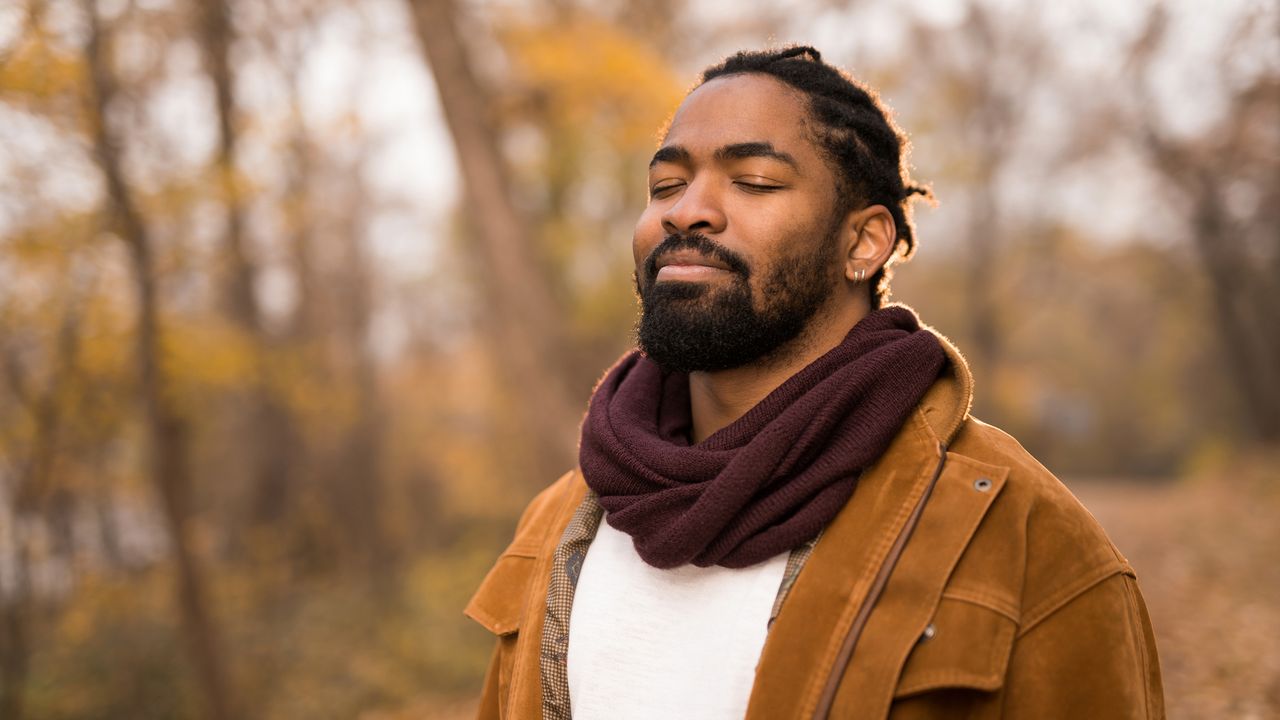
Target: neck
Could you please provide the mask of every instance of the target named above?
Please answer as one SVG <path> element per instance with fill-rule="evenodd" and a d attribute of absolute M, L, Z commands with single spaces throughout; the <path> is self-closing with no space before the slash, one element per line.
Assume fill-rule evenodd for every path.
<path fill-rule="evenodd" d="M 699 443 L 739 418 L 792 376 L 840 344 L 855 324 L 871 310 L 865 297 L 861 303 L 843 303 L 816 314 L 804 331 L 796 338 L 758 361 L 744 366 L 716 372 L 691 372 L 689 378 L 693 443 Z"/>

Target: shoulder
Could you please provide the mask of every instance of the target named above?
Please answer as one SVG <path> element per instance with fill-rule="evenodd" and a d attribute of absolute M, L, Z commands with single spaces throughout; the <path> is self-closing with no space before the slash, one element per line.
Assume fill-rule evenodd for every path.
<path fill-rule="evenodd" d="M 1003 691 L 1005 711 L 1014 717 L 1069 717 L 1164 718 L 1161 677 L 1154 633 L 1133 569 L 1095 519 L 1068 488 L 1009 435 L 985 423 L 969 419 L 951 445 L 954 451 L 1009 470 L 1004 486 L 969 545 L 947 591 L 979 604 L 992 598 L 1016 624 L 1016 630 Z"/>
<path fill-rule="evenodd" d="M 1118 574 L 1133 575 L 1132 569 L 1095 518 L 1066 487 L 1011 436 L 990 424 L 971 418 L 964 423 L 948 450 L 1009 471 L 1003 488 L 971 542 L 965 564 L 974 565 L 979 574 L 1005 579 L 1008 597 L 1019 609 L 1020 632 L 1024 632 L 1095 586 Z M 1003 563 L 1003 568 L 990 567 L 989 563 Z"/>
<path fill-rule="evenodd" d="M 567 505 L 576 505 L 587 491 L 580 472 L 575 469 L 567 472 L 554 482 L 539 492 L 524 509 L 517 525 L 514 537 L 508 552 L 519 551 L 533 556 L 545 545 L 548 535 L 553 532 L 555 525 L 563 518 Z"/>
<path fill-rule="evenodd" d="M 549 552 L 563 526 L 564 508 L 577 497 L 579 501 L 586 488 L 578 472 L 570 471 L 540 492 L 526 507 L 517 525 L 513 540 L 499 556 L 463 611 L 496 635 L 506 635 L 516 631 L 520 624 L 526 598 L 539 579 L 539 558 Z"/>
<path fill-rule="evenodd" d="M 993 466 L 1007 468 L 1009 475 L 998 503 L 1024 516 L 1033 530 L 1054 531 L 1059 544 L 1070 544 L 1078 550 L 1091 549 L 1112 560 L 1118 554 L 1101 527 L 1090 513 L 1061 481 L 1038 461 L 1014 438 L 998 428 L 971 417 L 965 422 L 948 449 L 953 452 Z"/>

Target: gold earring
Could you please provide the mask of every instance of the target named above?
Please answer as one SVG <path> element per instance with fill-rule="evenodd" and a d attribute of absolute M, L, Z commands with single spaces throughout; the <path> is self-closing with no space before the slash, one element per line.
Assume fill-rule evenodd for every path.
<path fill-rule="evenodd" d="M 863 269 L 856 270 L 854 280 L 855 284 L 860 284 L 864 280 L 866 271 Z"/>

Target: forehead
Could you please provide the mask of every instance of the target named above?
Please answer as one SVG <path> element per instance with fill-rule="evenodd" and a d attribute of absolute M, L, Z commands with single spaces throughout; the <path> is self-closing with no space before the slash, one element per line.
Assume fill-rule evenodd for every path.
<path fill-rule="evenodd" d="M 766 141 L 802 160 L 821 161 L 808 137 L 806 126 L 808 111 L 801 94 L 777 80 L 761 74 L 742 74 L 715 78 L 698 87 L 687 96 L 676 112 L 662 144 L 666 146 L 678 145 L 695 154 L 735 143 Z"/>

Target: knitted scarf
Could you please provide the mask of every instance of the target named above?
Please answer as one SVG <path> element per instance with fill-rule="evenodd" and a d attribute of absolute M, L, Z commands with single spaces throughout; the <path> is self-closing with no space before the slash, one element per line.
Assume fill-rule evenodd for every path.
<path fill-rule="evenodd" d="M 879 458 L 942 369 L 946 358 L 939 340 L 906 308 L 896 306 L 873 311 L 856 324 L 841 343 L 784 382 L 738 420 L 693 445 L 688 374 L 666 373 L 636 350 L 623 357 L 603 378 L 591 399 L 580 443 L 580 465 L 588 486 L 597 493 L 610 525 L 632 536 L 637 553 L 650 565 L 665 569 L 682 565 L 746 567 L 787 551 L 815 537 L 851 498 L 860 472 Z"/>

